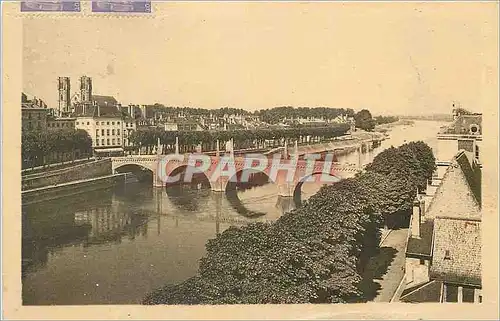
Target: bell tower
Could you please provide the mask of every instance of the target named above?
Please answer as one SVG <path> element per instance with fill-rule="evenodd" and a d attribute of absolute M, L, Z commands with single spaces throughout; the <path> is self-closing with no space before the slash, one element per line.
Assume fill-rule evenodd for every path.
<path fill-rule="evenodd" d="M 92 100 L 92 80 L 91 78 L 86 76 L 82 76 L 80 79 L 80 98 L 82 103 L 90 103 Z"/>
<path fill-rule="evenodd" d="M 59 114 L 66 113 L 70 112 L 71 107 L 70 88 L 70 78 L 68 77 L 58 77 L 58 106 Z"/>

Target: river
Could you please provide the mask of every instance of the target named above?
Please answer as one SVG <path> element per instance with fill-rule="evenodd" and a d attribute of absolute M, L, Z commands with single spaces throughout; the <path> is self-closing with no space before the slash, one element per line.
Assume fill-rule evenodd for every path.
<path fill-rule="evenodd" d="M 22 207 L 23 262 L 22 293 L 24 305 L 139 304 L 147 293 L 163 285 L 182 281 L 196 274 L 199 259 L 205 254 L 205 242 L 232 225 L 239 225 L 254 221 L 275 220 L 294 207 L 293 202 L 277 197 L 277 188 L 273 183 L 238 192 L 235 199 L 206 189 L 170 188 L 167 193 L 165 189 L 151 187 L 143 183 L 132 183 L 122 187 L 92 192 Z M 391 138 L 382 142 L 381 146 L 363 156 L 363 163 L 369 163 L 375 155 L 391 145 L 398 146 L 407 141 L 423 140 L 435 150 L 437 142 L 436 133 L 446 123 L 429 121 L 415 121 L 414 125 L 393 127 L 389 133 Z M 319 190 L 320 185 L 310 183 L 302 186 L 302 199 L 306 199 Z M 357 163 L 357 155 L 351 154 L 338 158 L 339 162 Z M 249 218 L 248 212 L 267 213 L 256 218 Z"/>

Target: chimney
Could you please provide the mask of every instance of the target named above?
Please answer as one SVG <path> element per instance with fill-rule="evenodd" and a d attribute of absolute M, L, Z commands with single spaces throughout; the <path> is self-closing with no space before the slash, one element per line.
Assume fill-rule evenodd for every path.
<path fill-rule="evenodd" d="M 420 238 L 420 234 L 421 214 L 421 202 L 418 197 L 417 197 L 413 203 L 413 211 L 411 219 L 411 234 L 413 238 Z"/>

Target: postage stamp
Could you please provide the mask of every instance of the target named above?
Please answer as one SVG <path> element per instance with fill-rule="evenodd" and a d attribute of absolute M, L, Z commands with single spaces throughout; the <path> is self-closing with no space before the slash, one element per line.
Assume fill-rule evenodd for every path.
<path fill-rule="evenodd" d="M 94 0 L 92 3 L 92 12 L 121 12 L 144 13 L 151 13 L 151 1 L 120 1 L 116 0 L 98 1 Z"/>
<path fill-rule="evenodd" d="M 81 12 L 80 1 L 73 1 L 59 0 L 45 1 L 27 0 L 25 1 L 21 1 L 21 12 L 48 12 L 52 11 L 57 12 Z"/>

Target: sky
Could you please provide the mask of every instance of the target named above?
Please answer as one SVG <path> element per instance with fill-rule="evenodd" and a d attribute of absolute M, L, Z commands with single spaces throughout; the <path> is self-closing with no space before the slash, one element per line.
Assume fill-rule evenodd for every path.
<path fill-rule="evenodd" d="M 72 92 L 76 92 L 81 74 L 93 77 L 93 94 L 111 95 L 124 105 L 162 103 L 168 106 L 186 106 L 208 108 L 232 107 L 253 110 L 278 106 L 323 106 L 370 110 L 375 114 L 409 114 L 450 113 L 454 101 L 471 111 L 481 111 L 483 87 L 495 73 L 498 43 L 496 4 L 492 3 L 343 3 L 339 2 L 289 3 L 230 3 L 182 2 L 178 3 L 155 3 L 152 16 L 122 18 L 91 14 L 68 17 L 30 17 L 23 20 L 23 91 L 45 100 L 50 107 L 57 107 L 57 76 L 71 76 Z"/>

